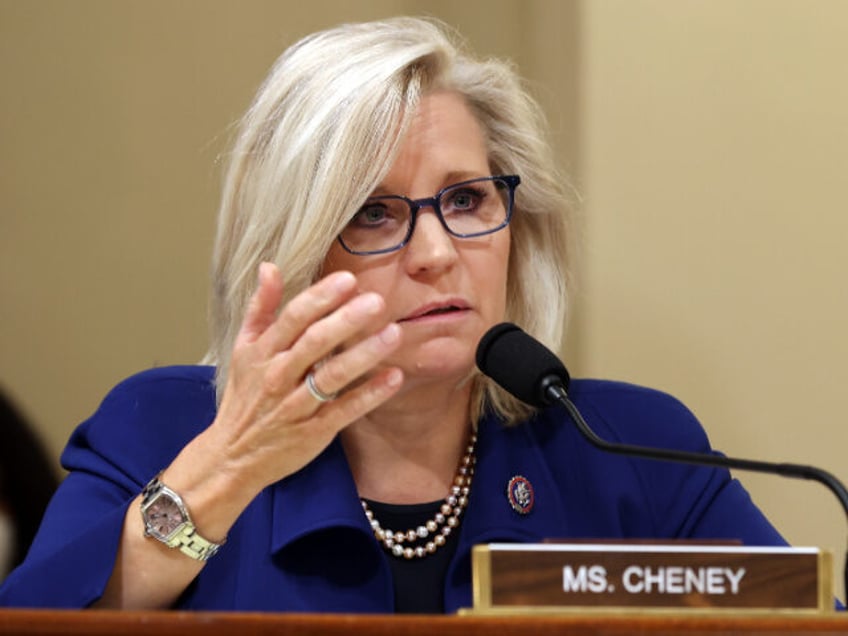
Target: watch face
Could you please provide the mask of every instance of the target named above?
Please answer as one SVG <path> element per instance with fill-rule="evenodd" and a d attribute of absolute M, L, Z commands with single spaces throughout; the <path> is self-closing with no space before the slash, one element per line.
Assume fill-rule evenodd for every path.
<path fill-rule="evenodd" d="M 149 528 L 152 532 L 166 538 L 170 536 L 186 520 L 177 504 L 169 497 L 160 495 L 146 508 L 146 517 Z"/>

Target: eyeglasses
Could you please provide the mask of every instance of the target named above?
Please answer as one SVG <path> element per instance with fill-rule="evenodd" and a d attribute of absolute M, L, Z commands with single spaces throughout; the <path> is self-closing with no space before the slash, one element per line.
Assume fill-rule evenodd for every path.
<path fill-rule="evenodd" d="M 520 178 L 516 175 L 477 178 L 451 185 L 441 190 L 434 197 L 414 200 L 398 195 L 379 196 L 368 198 L 337 238 L 344 249 L 353 254 L 362 255 L 384 254 L 401 249 L 411 240 L 418 212 L 423 208 L 431 207 L 448 233 L 457 238 L 473 238 L 497 232 L 509 224 L 513 209 L 515 189 L 520 184 Z"/>

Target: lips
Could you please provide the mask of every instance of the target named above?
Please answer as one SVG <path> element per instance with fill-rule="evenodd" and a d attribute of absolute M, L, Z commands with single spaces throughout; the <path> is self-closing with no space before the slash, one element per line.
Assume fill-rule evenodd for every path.
<path fill-rule="evenodd" d="M 398 321 L 402 322 L 414 320 L 431 316 L 435 316 L 457 312 L 468 310 L 470 307 L 467 302 L 460 299 L 452 299 L 444 301 L 429 303 L 418 308 L 408 315 Z"/>

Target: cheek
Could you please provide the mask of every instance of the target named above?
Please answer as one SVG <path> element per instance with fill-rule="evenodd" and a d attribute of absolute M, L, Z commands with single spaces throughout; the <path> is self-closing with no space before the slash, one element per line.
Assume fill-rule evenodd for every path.
<path fill-rule="evenodd" d="M 386 297 L 396 284 L 398 276 L 396 253 L 381 256 L 362 256 L 351 254 L 342 248 L 339 243 L 335 242 L 329 251 L 322 266 L 321 273 L 322 277 L 337 271 L 349 271 L 357 277 L 359 293 L 373 291 Z"/>
<path fill-rule="evenodd" d="M 482 282 L 485 286 L 485 297 L 488 308 L 488 316 L 493 322 L 500 322 L 505 318 L 507 293 L 509 276 L 510 246 L 509 234 L 505 231 L 503 239 L 492 244 L 487 258 L 479 266 L 476 276 L 477 280 Z"/>
<path fill-rule="evenodd" d="M 351 254 L 342 248 L 338 241 L 334 241 L 325 258 L 321 269 L 320 276 L 323 277 L 337 271 L 353 271 L 356 256 Z"/>

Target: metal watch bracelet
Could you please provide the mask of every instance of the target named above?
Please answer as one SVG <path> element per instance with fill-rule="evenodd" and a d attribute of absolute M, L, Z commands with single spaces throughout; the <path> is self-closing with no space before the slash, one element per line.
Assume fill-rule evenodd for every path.
<path fill-rule="evenodd" d="M 195 560 L 206 561 L 216 554 L 225 541 L 218 543 L 211 542 L 198 533 L 187 508 L 180 495 L 162 482 L 159 473 L 146 485 L 142 492 L 141 509 L 143 519 L 145 523 L 145 535 L 157 539 L 169 547 L 178 549 L 184 554 Z M 183 522 L 166 537 L 152 530 L 150 522 L 146 516 L 146 512 L 152 503 L 160 496 L 170 499 L 180 512 Z"/>

